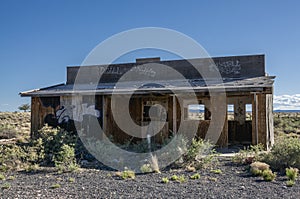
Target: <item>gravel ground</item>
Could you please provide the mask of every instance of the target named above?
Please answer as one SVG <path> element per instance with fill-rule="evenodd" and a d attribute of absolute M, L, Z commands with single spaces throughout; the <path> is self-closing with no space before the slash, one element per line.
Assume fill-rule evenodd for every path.
<path fill-rule="evenodd" d="M 15 180 L 8 180 L 0 181 L 1 187 L 6 183 L 10 183 L 10 188 L 0 190 L 0 194 L 1 198 L 201 198 L 295 198 L 300 198 L 300 183 L 299 179 L 293 187 L 285 187 L 286 177 L 278 175 L 275 181 L 271 182 L 265 182 L 259 177 L 253 177 L 248 174 L 245 166 L 238 166 L 232 163 L 228 157 L 222 157 L 218 168 L 222 170 L 222 174 L 215 174 L 208 171 L 200 171 L 201 178 L 197 180 L 188 179 L 193 173 L 182 171 L 164 171 L 160 174 L 156 173 L 144 174 L 136 175 L 135 180 L 121 180 L 119 177 L 115 176 L 115 172 L 105 170 L 83 169 L 77 172 L 59 174 L 48 168 L 36 173 L 15 172 L 9 173 L 5 173 L 6 179 L 9 176 L 14 176 Z M 161 177 L 170 177 L 175 174 L 178 175 L 186 175 L 187 181 L 183 183 L 175 182 L 171 181 L 167 184 L 161 183 Z M 60 188 L 53 189 L 51 186 L 56 183 L 61 184 Z M 75 182 L 70 182 L 69 178 L 74 178 Z"/>

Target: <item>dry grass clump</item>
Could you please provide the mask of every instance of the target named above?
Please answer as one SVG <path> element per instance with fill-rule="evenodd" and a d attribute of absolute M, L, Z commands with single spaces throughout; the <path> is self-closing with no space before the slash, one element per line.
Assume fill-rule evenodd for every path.
<path fill-rule="evenodd" d="M 114 174 L 124 180 L 129 179 L 135 179 L 135 172 L 131 170 L 127 169 L 121 172 L 119 171 Z"/>
<path fill-rule="evenodd" d="M 250 164 L 250 172 L 255 176 L 261 175 L 263 171 L 268 170 L 270 169 L 270 165 L 266 164 L 267 163 L 256 161 L 258 162 L 254 162 Z"/>
<path fill-rule="evenodd" d="M 259 161 L 255 162 L 254 161 L 251 165 L 250 163 L 250 172 L 255 176 L 262 176 L 265 181 L 273 181 L 276 177 L 276 173 L 273 173 L 271 169 L 270 170 L 270 165 L 267 164 L 263 162 L 258 162 Z"/>
<path fill-rule="evenodd" d="M 0 112 L 0 139 L 12 139 L 10 138 L 24 139 L 24 138 L 28 139 L 30 135 L 30 113 L 26 112 L 27 113 L 13 112 L 15 113 L 9 112 Z"/>

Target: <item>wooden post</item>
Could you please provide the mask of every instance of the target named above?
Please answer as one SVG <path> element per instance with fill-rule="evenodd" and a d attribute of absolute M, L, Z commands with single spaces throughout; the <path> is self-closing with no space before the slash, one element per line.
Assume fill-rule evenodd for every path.
<path fill-rule="evenodd" d="M 177 114 L 176 106 L 177 108 L 176 102 L 177 104 L 176 100 L 176 96 L 174 94 L 173 96 L 173 104 L 172 102 L 173 106 L 173 119 L 172 117 L 173 123 L 173 132 L 174 134 L 177 133 L 177 115 L 176 112 Z"/>

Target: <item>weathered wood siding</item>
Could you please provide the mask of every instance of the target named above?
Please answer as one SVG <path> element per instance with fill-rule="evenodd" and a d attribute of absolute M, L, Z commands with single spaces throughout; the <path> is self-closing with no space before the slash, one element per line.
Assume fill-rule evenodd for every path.
<path fill-rule="evenodd" d="M 51 119 L 55 116 L 55 112 L 58 105 L 59 107 L 59 97 L 32 97 L 31 104 L 31 136 L 32 138 L 36 138 L 38 134 L 38 130 L 42 128 L 44 126 L 45 122 L 48 118 Z"/>

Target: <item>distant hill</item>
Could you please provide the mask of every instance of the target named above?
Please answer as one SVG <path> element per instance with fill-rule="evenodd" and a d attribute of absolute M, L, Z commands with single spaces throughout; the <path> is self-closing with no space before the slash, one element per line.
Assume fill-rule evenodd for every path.
<path fill-rule="evenodd" d="M 274 110 L 274 112 L 277 112 L 282 113 L 280 112 L 285 113 L 283 112 L 288 113 L 295 113 L 299 112 L 300 114 L 300 110 Z M 189 109 L 189 112 L 196 113 L 203 113 L 204 111 L 205 110 L 195 109 Z M 232 112 L 234 111 L 230 111 L 228 112 Z M 250 112 L 252 111 L 248 111 L 246 112 Z"/>
<path fill-rule="evenodd" d="M 274 110 L 274 112 L 284 112 L 291 113 L 296 112 L 300 112 L 300 110 Z"/>

